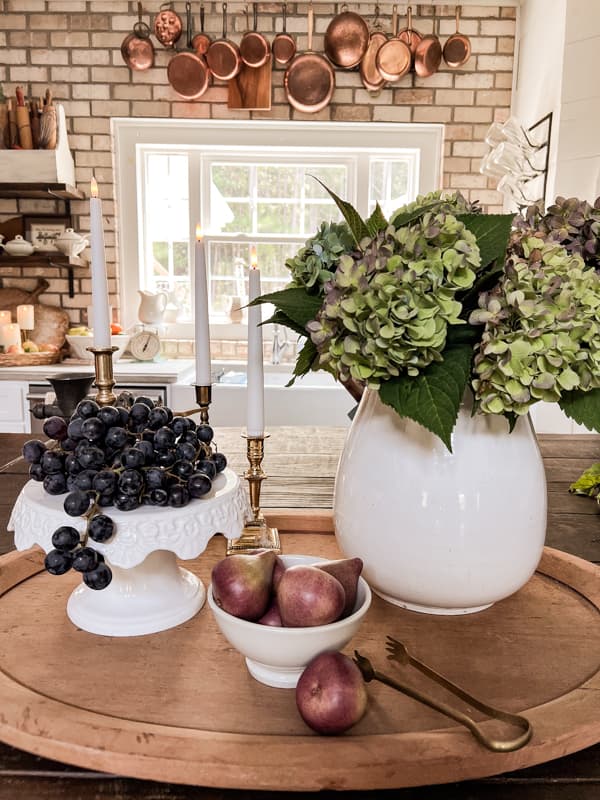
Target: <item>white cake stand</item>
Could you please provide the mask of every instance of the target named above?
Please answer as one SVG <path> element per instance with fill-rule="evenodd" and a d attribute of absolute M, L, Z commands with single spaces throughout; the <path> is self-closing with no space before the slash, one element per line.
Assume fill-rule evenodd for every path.
<path fill-rule="evenodd" d="M 104 556 L 114 576 L 106 590 L 92 590 L 82 582 L 70 595 L 67 605 L 67 615 L 76 626 L 91 633 L 109 636 L 131 636 L 155 633 L 180 624 L 194 616 L 204 604 L 206 593 L 204 585 L 195 575 L 177 565 L 176 558 L 191 559 L 202 553 L 213 534 L 220 533 L 229 538 L 238 538 L 249 514 L 247 494 L 237 475 L 227 467 L 213 482 L 213 490 L 206 497 L 193 500 L 182 509 L 151 506 L 142 506 L 134 511 L 122 512 L 112 507 L 100 509 L 114 520 L 116 532 L 107 543 L 88 542 Z M 52 496 L 45 492 L 41 483 L 29 481 L 18 496 L 7 528 L 14 531 L 16 548 L 23 551 L 37 544 L 47 552 L 53 549 L 51 538 L 54 531 L 62 525 L 70 525 L 83 533 L 87 522 L 81 517 L 69 517 L 63 509 L 64 495 Z"/>

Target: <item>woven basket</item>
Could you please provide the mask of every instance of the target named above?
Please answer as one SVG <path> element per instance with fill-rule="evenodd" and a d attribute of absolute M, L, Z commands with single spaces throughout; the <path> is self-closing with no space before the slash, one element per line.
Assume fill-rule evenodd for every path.
<path fill-rule="evenodd" d="M 53 364 L 61 361 L 62 355 L 60 352 L 37 352 L 39 353 L 7 354 L 0 354 L 0 367 L 40 366 Z"/>

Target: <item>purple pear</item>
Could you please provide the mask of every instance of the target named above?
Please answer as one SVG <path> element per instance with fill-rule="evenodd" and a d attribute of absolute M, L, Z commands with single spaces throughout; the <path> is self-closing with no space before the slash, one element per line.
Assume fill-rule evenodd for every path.
<path fill-rule="evenodd" d="M 255 555 L 235 554 L 223 559 L 214 566 L 211 575 L 213 596 L 217 605 L 228 613 L 240 618 L 253 621 L 257 620 L 265 613 L 270 601 L 272 576 L 276 555 L 271 551 L 265 551 Z"/>
<path fill-rule="evenodd" d="M 309 627 L 327 624 L 339 619 L 345 605 L 345 594 L 342 585 L 335 577 L 313 566 L 295 565 L 285 570 L 278 584 L 277 595 L 282 622 L 285 627 Z"/>
<path fill-rule="evenodd" d="M 363 562 L 361 558 L 353 558 L 336 560 L 314 565 L 320 569 L 334 576 L 342 585 L 344 589 L 346 597 L 345 605 L 342 613 L 342 617 L 346 617 L 353 612 L 356 601 L 358 581 L 363 568 Z"/>
<path fill-rule="evenodd" d="M 275 627 L 282 627 L 282 623 L 277 598 L 273 598 L 265 613 L 258 620 L 259 624 Z"/>
<path fill-rule="evenodd" d="M 272 587 L 274 592 L 276 592 L 281 578 L 286 568 L 285 564 L 278 555 L 276 558 L 272 579 Z"/>

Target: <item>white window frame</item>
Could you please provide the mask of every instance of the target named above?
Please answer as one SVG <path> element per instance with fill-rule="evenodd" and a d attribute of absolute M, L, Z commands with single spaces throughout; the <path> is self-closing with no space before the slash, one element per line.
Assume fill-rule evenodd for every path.
<path fill-rule="evenodd" d="M 402 151 L 417 149 L 420 153 L 418 161 L 419 193 L 424 193 L 440 188 L 443 174 L 443 125 L 402 123 L 355 123 L 219 120 L 179 120 L 112 118 L 111 128 L 115 151 L 115 187 L 122 324 L 127 328 L 137 323 L 138 289 L 142 288 L 139 232 L 141 215 L 141 172 L 137 165 L 139 149 L 151 144 L 172 152 L 201 148 L 227 148 L 233 156 L 244 147 L 260 148 L 267 152 L 277 148 L 282 155 L 291 154 L 298 148 L 314 148 L 316 154 L 332 153 L 343 160 L 345 151 L 348 155 L 376 150 L 378 156 L 398 157 Z M 189 173 L 189 230 L 192 238 L 197 221 L 201 219 L 200 192 L 191 190 L 200 182 L 199 158 L 191 158 Z M 245 336 L 245 326 L 226 324 L 213 324 L 211 319 L 211 338 L 236 338 Z M 368 186 L 368 175 L 364 174 L 368 159 L 350 174 L 355 194 L 360 186 Z M 169 326 L 169 336 L 193 338 L 193 325 Z M 368 190 L 357 195 L 356 205 L 361 214 L 367 214 Z"/>

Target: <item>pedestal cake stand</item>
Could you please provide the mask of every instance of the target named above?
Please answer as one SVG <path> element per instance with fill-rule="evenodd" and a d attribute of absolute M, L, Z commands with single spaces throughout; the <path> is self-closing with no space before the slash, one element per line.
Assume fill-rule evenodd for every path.
<path fill-rule="evenodd" d="M 113 574 L 113 580 L 106 589 L 94 591 L 82 583 L 71 594 L 67 603 L 67 615 L 76 626 L 91 633 L 109 636 L 132 636 L 154 633 L 179 625 L 194 616 L 204 604 L 206 592 L 203 584 L 195 575 L 177 565 L 176 559 L 193 559 L 204 551 L 211 537 L 219 532 L 229 539 L 238 538 L 250 512 L 246 492 L 237 475 L 227 467 L 214 481 L 211 493 L 202 499 L 196 499 L 180 509 L 144 505 L 133 511 L 123 512 L 111 507 L 102 510 L 115 522 L 115 535 L 106 543 L 90 543 L 103 555 Z M 14 531 L 16 549 L 25 550 L 37 544 L 47 552 L 52 549 L 51 536 L 60 525 L 70 525 L 83 532 L 86 526 L 85 518 L 67 516 L 63 508 L 64 496 L 50 496 L 44 490 L 41 483 L 29 481 L 18 496 L 7 528 Z"/>

